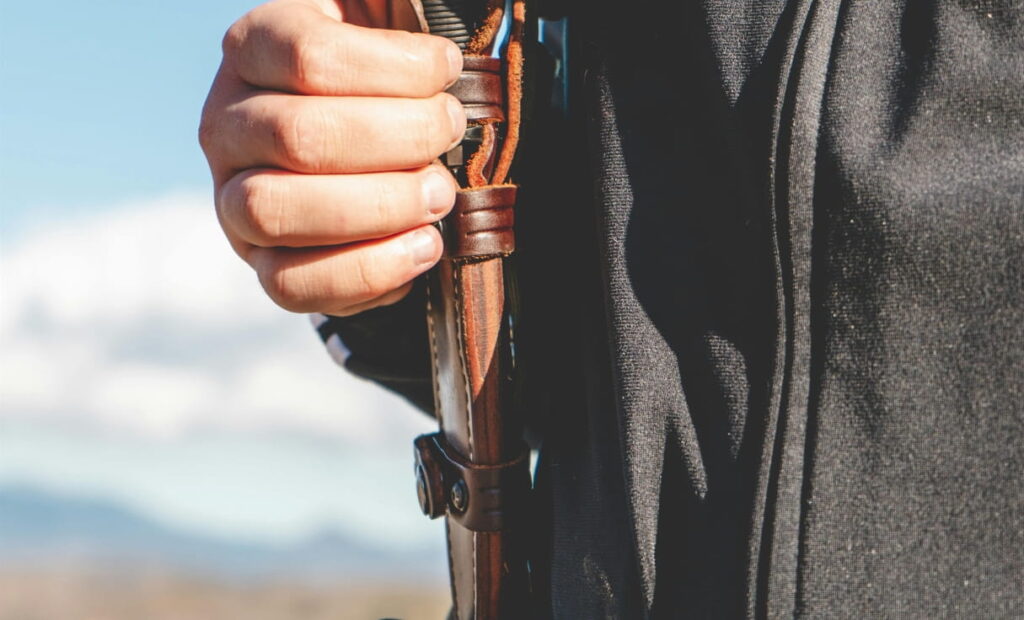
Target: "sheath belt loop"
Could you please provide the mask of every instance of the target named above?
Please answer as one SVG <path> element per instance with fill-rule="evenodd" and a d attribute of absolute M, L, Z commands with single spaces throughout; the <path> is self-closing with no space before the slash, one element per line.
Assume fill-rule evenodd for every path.
<path fill-rule="evenodd" d="M 473 124 L 488 121 L 505 122 L 503 82 L 500 59 L 480 56 L 464 56 L 463 71 L 456 82 L 447 91 L 462 103 L 469 123 Z"/>
<path fill-rule="evenodd" d="M 415 442 L 417 489 L 421 507 L 425 515 L 433 519 L 447 514 L 455 522 L 472 531 L 497 531 L 515 527 L 515 513 L 522 512 L 526 504 L 530 487 L 529 462 L 529 449 L 524 445 L 520 455 L 515 460 L 495 465 L 471 464 L 460 456 L 446 441 L 442 432 L 418 437 Z"/>
<path fill-rule="evenodd" d="M 513 185 L 497 185 L 477 188 L 462 189 L 457 192 L 455 206 L 444 222 L 445 249 L 443 254 L 449 258 L 471 258 L 478 259 L 510 255 L 515 247 L 513 224 L 517 187 Z"/>

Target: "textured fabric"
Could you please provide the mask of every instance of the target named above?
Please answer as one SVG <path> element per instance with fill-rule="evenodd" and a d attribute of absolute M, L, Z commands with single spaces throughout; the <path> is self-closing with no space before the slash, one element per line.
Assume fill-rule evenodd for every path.
<path fill-rule="evenodd" d="M 537 475 L 535 575 L 541 614 L 560 618 L 793 617 L 1024 617 L 1024 123 L 1024 4 L 1018 0 L 674 2 L 641 0 L 626 4 L 593 0 L 568 4 L 576 81 L 566 124 L 535 113 L 518 174 L 524 188 L 517 223 L 522 310 L 516 331 L 522 406 L 543 444 Z M 415 386 L 422 322 L 414 296 L 393 309 L 341 322 L 362 336 L 347 365 L 429 404 Z"/>

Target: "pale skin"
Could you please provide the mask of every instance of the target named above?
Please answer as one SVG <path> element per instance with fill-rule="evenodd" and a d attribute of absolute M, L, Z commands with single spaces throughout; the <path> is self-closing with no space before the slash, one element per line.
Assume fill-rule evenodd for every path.
<path fill-rule="evenodd" d="M 213 175 L 218 219 L 234 251 L 254 269 L 269 298 L 287 310 L 345 316 L 397 302 L 409 293 L 414 278 L 435 264 L 442 253 L 442 239 L 432 224 L 448 213 L 455 201 L 455 179 L 435 160 L 461 139 L 467 122 L 457 99 L 443 92 L 458 76 L 463 62 L 457 46 L 443 38 L 390 28 L 415 29 L 414 16 L 390 13 L 398 23 L 387 23 L 387 1 L 275 0 L 253 10 L 231 26 L 224 39 L 224 57 L 203 111 L 199 137 Z"/>

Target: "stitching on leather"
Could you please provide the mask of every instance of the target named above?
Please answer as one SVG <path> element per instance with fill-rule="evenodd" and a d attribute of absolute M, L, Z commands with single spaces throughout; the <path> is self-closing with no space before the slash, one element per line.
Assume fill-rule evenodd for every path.
<path fill-rule="evenodd" d="M 444 418 L 441 411 L 440 394 L 437 368 L 439 368 L 439 359 L 436 330 L 433 313 L 430 278 L 426 277 L 426 303 L 428 332 L 433 363 L 432 377 L 434 390 L 435 415 L 442 431 L 444 430 Z M 451 525 L 446 523 L 447 552 L 449 569 L 449 577 L 451 586 L 453 602 L 453 609 L 457 620 L 461 620 L 458 603 L 458 580 L 456 576 L 456 565 L 452 549 L 452 542 Z"/>
<path fill-rule="evenodd" d="M 471 385 L 469 375 L 467 361 L 465 357 L 465 332 L 462 287 L 460 275 L 462 267 L 458 264 L 452 264 L 454 291 L 453 297 L 455 304 L 455 317 L 458 328 L 457 329 L 458 350 L 465 389 L 465 405 L 464 410 L 466 414 L 467 442 L 470 462 L 474 460 L 473 437 Z M 474 611 L 478 611 L 477 554 L 477 533 L 473 532 L 471 536 L 473 548 L 472 553 L 472 569 L 471 573 Z M 458 609 L 457 600 L 454 607 Z M 451 547 L 449 543 L 449 553 L 451 553 Z"/>
<path fill-rule="evenodd" d="M 487 185 L 488 181 L 483 174 L 484 164 L 496 156 L 495 169 L 491 171 L 491 184 L 504 184 L 518 143 L 521 116 L 522 76 L 522 43 L 525 19 L 525 0 L 513 0 L 510 38 L 508 46 L 504 80 L 509 97 L 506 101 L 507 133 L 501 152 L 495 153 L 498 118 L 484 120 L 484 141 L 467 163 L 467 180 L 470 187 Z M 466 326 L 461 276 L 461 268 L 469 262 L 452 261 L 452 271 L 454 316 L 459 359 L 465 390 L 465 410 L 469 461 L 474 461 L 473 434 L 472 389 L 466 349 Z M 482 55 L 493 44 L 499 25 L 503 18 L 506 0 L 488 0 L 484 20 L 465 49 L 466 55 Z M 473 590 L 473 605 L 470 613 L 474 615 L 479 612 L 478 553 L 478 533 L 470 532 L 472 543 L 471 581 Z M 456 620 L 461 620 L 452 539 L 451 524 L 447 523 L 449 563 Z M 431 332 L 431 344 L 436 369 L 439 356 L 432 316 L 428 319 Z M 438 377 L 435 371 L 434 380 L 436 408 L 440 411 Z M 428 317 L 432 313 L 428 295 Z M 442 312 L 447 323 L 447 312 Z M 444 425 L 439 414 L 442 430 Z"/>
<path fill-rule="evenodd" d="M 465 356 L 465 332 L 462 287 L 460 276 L 460 264 L 453 264 L 452 268 L 454 288 L 455 318 L 457 329 L 458 352 L 460 360 L 460 368 L 463 378 L 465 390 L 465 405 L 464 410 L 466 414 L 467 442 L 469 452 L 468 457 L 472 462 L 475 456 L 473 446 L 472 401 L 472 388 L 469 375 L 467 360 Z"/>
<path fill-rule="evenodd" d="M 479 605 L 478 601 L 479 589 L 476 579 L 477 571 L 477 543 L 478 533 L 474 532 L 470 535 L 472 536 L 473 550 L 472 554 L 473 562 L 473 591 L 474 601 L 473 608 L 479 613 Z"/>
<path fill-rule="evenodd" d="M 426 303 L 428 332 L 431 350 L 433 364 L 432 369 L 432 373 L 435 416 L 438 421 L 439 427 L 444 431 L 444 421 L 441 410 L 439 382 L 438 376 L 439 358 L 437 342 L 436 329 L 434 322 L 433 311 L 431 299 L 431 292 L 430 277 L 426 277 Z"/>
<path fill-rule="evenodd" d="M 452 605 L 455 612 L 456 620 L 461 620 L 461 615 L 459 611 L 457 588 L 458 579 L 455 574 L 455 565 L 452 541 L 451 524 L 446 522 L 446 527 L 447 547 L 449 566 L 449 575 L 453 598 Z M 475 565 L 474 572 L 475 574 Z"/>

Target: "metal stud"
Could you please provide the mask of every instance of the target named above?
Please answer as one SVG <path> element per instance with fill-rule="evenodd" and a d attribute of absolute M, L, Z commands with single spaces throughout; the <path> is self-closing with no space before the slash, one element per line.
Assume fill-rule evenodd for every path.
<path fill-rule="evenodd" d="M 464 481 L 460 479 L 452 487 L 450 493 L 450 504 L 453 510 L 458 513 L 464 512 L 467 508 L 469 499 L 468 494 L 468 489 Z"/>
<path fill-rule="evenodd" d="M 427 484 L 426 473 L 422 466 L 416 466 L 416 480 L 417 494 L 420 506 L 423 513 L 428 516 L 432 516 L 432 503 Z"/>

